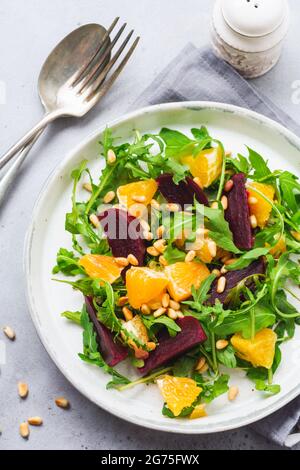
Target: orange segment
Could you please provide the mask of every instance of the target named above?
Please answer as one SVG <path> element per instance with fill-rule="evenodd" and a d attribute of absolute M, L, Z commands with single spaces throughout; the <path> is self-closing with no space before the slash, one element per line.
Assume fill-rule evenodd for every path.
<path fill-rule="evenodd" d="M 286 243 L 285 241 L 285 237 L 283 236 L 281 237 L 280 237 L 278 241 L 270 250 L 270 254 L 274 256 L 273 257 L 277 258 L 283 253 L 287 251 Z M 268 247 L 271 245 L 267 244 L 266 243 L 266 247 Z"/>
<path fill-rule="evenodd" d="M 255 190 L 259 191 L 270 200 L 273 201 L 275 194 L 275 189 L 270 185 L 254 182 L 250 182 L 247 188 L 250 197 L 257 199 L 257 203 L 249 204 L 250 208 L 250 213 L 256 217 L 259 227 L 262 228 L 265 226 L 269 219 L 272 210 L 272 206 L 261 196 Z"/>
<path fill-rule="evenodd" d="M 255 368 L 260 366 L 269 369 L 271 368 L 273 363 L 275 352 L 275 348 L 277 337 L 276 333 L 272 329 L 265 328 L 259 332 L 255 335 L 254 339 L 244 339 L 240 334 L 236 334 L 231 338 L 231 342 L 234 347 L 237 351 L 237 355 L 241 358 L 251 363 Z"/>
<path fill-rule="evenodd" d="M 205 408 L 205 404 L 200 404 L 196 406 L 193 411 L 189 417 L 191 419 L 197 419 L 208 416 Z"/>
<path fill-rule="evenodd" d="M 128 270 L 126 274 L 126 282 L 127 294 L 129 301 L 133 308 L 137 309 L 141 307 L 142 304 L 146 304 L 161 294 L 165 289 L 168 283 L 168 278 L 164 273 L 155 271 L 145 267 L 136 267 Z"/>
<path fill-rule="evenodd" d="M 166 293 L 166 289 L 164 289 L 159 295 L 149 301 L 147 305 L 152 309 L 156 310 L 158 308 L 161 306 L 162 302 L 163 295 Z"/>
<path fill-rule="evenodd" d="M 102 255 L 97 255 L 89 254 L 82 257 L 79 263 L 85 270 L 88 276 L 94 279 L 102 279 L 107 282 L 112 283 L 120 277 L 121 273 L 124 268 L 117 264 L 114 258 L 108 256 Z"/>
<path fill-rule="evenodd" d="M 191 295 L 192 286 L 195 286 L 195 288 L 199 288 L 203 280 L 207 278 L 210 274 L 210 272 L 204 264 L 193 261 L 194 262 L 179 262 L 172 265 L 166 267 L 165 271 L 169 279 L 168 287 L 167 288 L 172 298 L 178 302 L 188 299 Z"/>
<path fill-rule="evenodd" d="M 156 181 L 152 179 L 149 179 L 127 184 L 119 187 L 117 191 L 117 195 L 120 203 L 127 207 L 134 205 L 139 203 L 145 205 L 149 205 L 154 196 L 158 189 L 158 185 Z"/>
<path fill-rule="evenodd" d="M 191 406 L 195 401 L 201 392 L 202 390 L 193 379 L 178 377 L 174 377 L 167 375 L 166 376 L 156 381 L 162 395 L 167 406 L 172 412 L 175 416 L 179 416 L 183 409 Z"/>
<path fill-rule="evenodd" d="M 201 151 L 199 154 L 194 157 L 193 155 L 183 156 L 181 159 L 182 163 L 188 166 L 192 175 L 195 177 L 198 177 L 203 187 L 208 187 L 221 175 L 223 159 L 222 154 L 222 150 L 220 146 L 214 148 Z"/>

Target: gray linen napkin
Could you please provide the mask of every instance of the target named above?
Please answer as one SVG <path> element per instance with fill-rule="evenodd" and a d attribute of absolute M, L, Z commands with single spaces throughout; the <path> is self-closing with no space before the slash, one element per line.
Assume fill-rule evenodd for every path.
<path fill-rule="evenodd" d="M 172 62 L 153 82 L 136 101 L 132 107 L 136 108 L 148 105 L 170 102 L 199 100 L 204 101 L 215 101 L 229 103 L 254 110 L 284 125 L 300 136 L 300 126 L 268 99 L 260 94 L 257 90 L 244 79 L 229 65 L 214 55 L 210 48 L 198 49 L 190 43 L 182 51 Z M 300 442 L 300 433 L 297 432 L 300 421 L 300 396 L 291 403 L 279 411 L 251 426 L 256 431 L 276 443 L 290 447 Z"/>

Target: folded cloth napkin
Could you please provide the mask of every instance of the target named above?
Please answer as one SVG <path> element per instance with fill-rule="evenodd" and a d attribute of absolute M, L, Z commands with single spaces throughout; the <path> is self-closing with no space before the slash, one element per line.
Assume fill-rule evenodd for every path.
<path fill-rule="evenodd" d="M 210 48 L 198 49 L 190 43 L 159 75 L 134 104 L 134 108 L 161 103 L 181 101 L 215 101 L 229 103 L 254 110 L 284 125 L 300 136 L 300 126 L 266 97 L 259 93 L 257 89 L 244 79 L 228 64 L 214 55 Z M 256 431 L 275 443 L 290 447 L 300 442 L 300 408 L 300 396 L 297 399 L 279 411 L 251 426 Z"/>

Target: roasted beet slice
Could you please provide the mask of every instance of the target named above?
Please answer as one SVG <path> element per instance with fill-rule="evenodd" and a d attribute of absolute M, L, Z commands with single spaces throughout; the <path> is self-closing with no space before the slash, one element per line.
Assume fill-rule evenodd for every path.
<path fill-rule="evenodd" d="M 93 303 L 93 299 L 90 297 L 86 297 L 85 300 L 88 315 L 90 319 L 93 324 L 96 335 L 97 341 L 99 348 L 100 353 L 107 364 L 111 367 L 115 366 L 122 361 L 127 358 L 128 354 L 127 349 L 119 343 L 114 340 L 114 336 L 112 332 L 99 322 Z"/>
<path fill-rule="evenodd" d="M 113 208 L 105 211 L 98 216 L 108 240 L 111 249 L 114 257 L 123 257 L 127 258 L 128 254 L 133 254 L 137 259 L 141 267 L 143 265 L 146 252 L 145 240 L 142 237 L 142 228 L 138 219 L 123 210 L 117 208 Z"/>
<path fill-rule="evenodd" d="M 204 342 L 207 338 L 205 333 L 198 320 L 191 316 L 187 316 L 176 321 L 179 326 L 180 326 L 181 330 L 175 337 L 170 337 L 166 331 L 163 331 L 159 337 L 159 345 L 152 353 L 151 351 L 149 358 L 145 362 L 144 367 L 139 369 L 139 371 L 142 375 L 146 375 L 152 370 L 164 365 L 165 364 L 178 356 L 183 354 L 200 343 Z"/>
<path fill-rule="evenodd" d="M 194 182 L 192 178 L 188 177 L 184 180 L 180 181 L 178 185 L 174 183 L 172 174 L 163 174 L 157 178 L 157 182 L 161 193 L 169 203 L 175 203 L 180 205 L 183 209 L 185 205 L 189 205 L 193 204 L 195 196 L 198 202 L 207 206 L 209 205 L 208 200 L 205 194 L 201 188 Z"/>
<path fill-rule="evenodd" d="M 240 173 L 232 176 L 233 186 L 229 193 L 225 193 L 228 199 L 228 207 L 225 213 L 225 218 L 228 222 L 233 235 L 234 242 L 237 247 L 242 250 L 249 250 L 253 248 L 254 240 L 250 223 L 250 215 L 248 203 L 248 197 L 246 187 L 246 179 L 244 174 Z"/>
<path fill-rule="evenodd" d="M 265 264 L 263 259 L 258 259 L 260 260 L 255 261 L 247 267 L 240 270 L 232 271 L 228 272 L 224 275 L 226 279 L 226 286 L 224 292 L 221 294 L 217 293 L 217 288 L 218 278 L 213 282 L 210 294 L 210 298 L 208 299 L 207 303 L 214 305 L 217 298 L 221 303 L 226 303 L 226 300 L 230 292 L 230 290 L 237 286 L 239 282 L 248 277 L 255 274 L 264 274 L 265 270 Z"/>

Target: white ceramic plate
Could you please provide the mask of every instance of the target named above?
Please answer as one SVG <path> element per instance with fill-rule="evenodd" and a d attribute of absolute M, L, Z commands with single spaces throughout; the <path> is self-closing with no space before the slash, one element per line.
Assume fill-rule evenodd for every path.
<path fill-rule="evenodd" d="M 104 129 L 101 129 L 72 151 L 50 177 L 37 202 L 28 234 L 25 252 L 25 269 L 29 302 L 32 318 L 42 341 L 50 356 L 69 381 L 85 396 L 104 409 L 126 420 L 147 427 L 165 431 L 193 434 L 222 431 L 246 425 L 262 418 L 279 409 L 300 393 L 300 364 L 299 355 L 300 327 L 297 331 L 296 338 L 282 346 L 283 360 L 276 375 L 276 381 L 282 385 L 282 392 L 276 396 L 268 398 L 253 390 L 253 384 L 245 378 L 242 372 L 232 373 L 231 383 L 239 386 L 240 394 L 231 404 L 224 395 L 208 406 L 209 416 L 198 420 L 179 419 L 173 420 L 163 417 L 161 413 L 163 402 L 156 385 L 140 386 L 125 392 L 107 391 L 105 387 L 109 377 L 99 369 L 81 362 L 77 355 L 82 349 L 82 333 L 80 328 L 61 318 L 60 313 L 66 310 L 80 310 L 83 302 L 81 294 L 74 292 L 69 286 L 56 283 L 51 280 L 51 272 L 59 247 L 71 247 L 70 237 L 64 230 L 65 213 L 70 209 L 71 183 L 70 172 L 84 158 L 89 159 L 91 167 L 97 174 L 104 164 L 99 157 L 99 140 Z M 253 112 L 229 105 L 205 102 L 188 102 L 153 106 L 130 114 L 109 125 L 117 136 L 125 140 L 131 137 L 134 128 L 143 133 L 156 131 L 164 126 L 186 131 L 203 124 L 207 126 L 212 135 L 223 141 L 227 150 L 245 153 L 245 144 L 255 149 L 270 161 L 270 167 L 286 169 L 295 174 L 300 174 L 300 139 L 278 124 Z M 125 364 L 122 372 L 127 373 Z"/>

